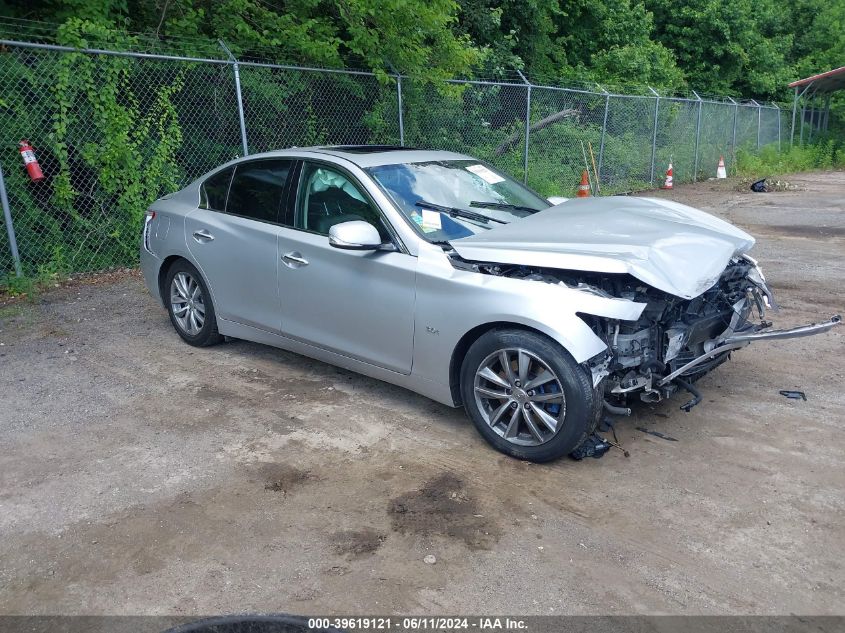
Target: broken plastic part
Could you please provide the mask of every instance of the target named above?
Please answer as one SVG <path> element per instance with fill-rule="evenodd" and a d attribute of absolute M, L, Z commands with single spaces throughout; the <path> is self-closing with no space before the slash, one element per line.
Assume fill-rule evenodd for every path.
<path fill-rule="evenodd" d="M 630 416 L 632 413 L 631 409 L 626 407 L 619 407 L 612 405 L 604 399 L 603 403 L 604 409 L 609 413 L 614 415 L 625 416 Z"/>
<path fill-rule="evenodd" d="M 691 409 L 702 401 L 702 395 L 698 390 L 689 383 L 679 378 L 675 378 L 674 382 L 694 396 L 693 398 L 686 403 L 681 405 L 680 409 L 688 413 Z"/>
<path fill-rule="evenodd" d="M 570 455 L 572 459 L 579 461 L 587 457 L 600 458 L 611 449 L 611 444 L 596 433 L 593 433 L 586 438 L 584 442 L 575 449 Z"/>

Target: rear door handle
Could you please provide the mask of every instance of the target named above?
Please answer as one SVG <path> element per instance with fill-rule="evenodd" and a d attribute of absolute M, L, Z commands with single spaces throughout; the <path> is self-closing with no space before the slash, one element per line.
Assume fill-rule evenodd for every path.
<path fill-rule="evenodd" d="M 195 240 L 199 243 L 208 242 L 214 240 L 214 236 L 205 229 L 201 229 L 193 232 L 193 236 Z"/>
<path fill-rule="evenodd" d="M 307 260 L 303 258 L 299 252 L 293 251 L 294 252 L 287 253 L 282 256 L 282 259 L 285 264 L 286 265 L 291 268 L 298 268 L 302 266 L 306 266 L 310 263 Z"/>

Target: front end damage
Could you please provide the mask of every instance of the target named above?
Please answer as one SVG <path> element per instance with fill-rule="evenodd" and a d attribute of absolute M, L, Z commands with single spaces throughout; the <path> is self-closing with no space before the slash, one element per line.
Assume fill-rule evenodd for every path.
<path fill-rule="evenodd" d="M 842 321 L 838 314 L 827 321 L 784 330 L 771 330 L 772 323 L 767 320 L 767 312 L 777 310 L 773 296 L 757 263 L 746 254 L 732 257 L 716 282 L 705 291 L 692 299 L 685 299 L 650 286 L 630 275 L 544 269 L 525 266 L 475 263 L 472 268 L 481 273 L 563 285 L 571 289 L 608 298 L 627 300 L 646 305 L 637 321 L 624 321 L 578 312 L 580 316 L 607 346 L 606 351 L 587 361 L 584 366 L 592 373 L 594 387 L 603 389 L 606 408 L 610 413 L 627 413 L 626 407 L 633 397 L 651 403 L 660 402 L 680 390 L 690 392 L 693 398 L 680 407 L 687 411 L 700 402 L 701 397 L 694 385 L 697 380 L 727 360 L 732 352 L 755 341 L 803 337 L 827 331 Z"/>
<path fill-rule="evenodd" d="M 767 318 L 767 312 L 777 310 L 774 298 L 757 263 L 745 254 L 732 259 L 715 284 L 702 294 L 690 300 L 682 299 L 648 287 L 636 281 L 618 286 L 619 296 L 647 304 L 640 319 L 634 323 L 591 318 L 585 315 L 594 330 L 608 345 L 608 353 L 588 363 L 595 378 L 606 374 L 605 393 L 611 405 L 626 402 L 631 394 L 646 402 L 659 402 L 679 390 L 691 392 L 693 398 L 680 407 L 686 412 L 701 401 L 701 396 L 693 385 L 700 378 L 730 358 L 730 353 L 755 341 L 802 337 L 826 332 L 842 321 L 838 314 L 827 321 L 784 330 L 771 330 L 772 324 Z"/>

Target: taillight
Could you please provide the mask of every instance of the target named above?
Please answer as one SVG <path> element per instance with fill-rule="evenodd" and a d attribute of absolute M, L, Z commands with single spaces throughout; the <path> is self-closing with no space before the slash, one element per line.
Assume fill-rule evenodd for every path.
<path fill-rule="evenodd" d="M 151 227 L 150 227 L 152 220 L 154 220 L 156 216 L 156 212 L 151 209 L 146 212 L 144 229 L 143 234 L 143 239 L 144 247 L 148 252 L 152 253 L 150 241 Z"/>

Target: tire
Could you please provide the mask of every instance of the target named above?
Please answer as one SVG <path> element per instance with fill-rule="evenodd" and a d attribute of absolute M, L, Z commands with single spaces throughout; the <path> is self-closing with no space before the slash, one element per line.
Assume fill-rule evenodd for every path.
<path fill-rule="evenodd" d="M 486 441 L 499 451 L 516 458 L 539 463 L 557 459 L 570 453 L 583 442 L 594 428 L 601 403 L 588 375 L 557 342 L 541 334 L 520 329 L 494 329 L 481 336 L 469 349 L 462 364 L 460 383 L 462 397 L 467 414 Z M 506 371 L 503 353 L 508 359 L 510 374 Z"/>
<path fill-rule="evenodd" d="M 218 331 L 213 303 L 207 285 L 196 268 L 188 260 L 180 259 L 173 263 L 167 273 L 163 290 L 165 302 L 172 323 L 176 331 L 183 340 L 192 346 L 203 347 L 219 343 L 223 338 Z"/>

